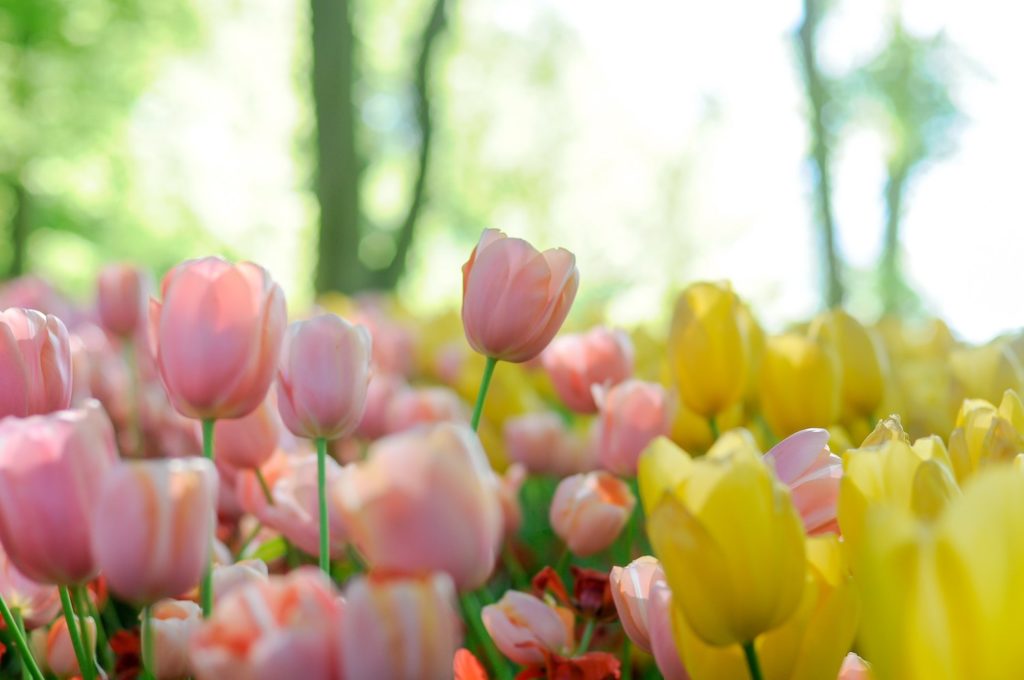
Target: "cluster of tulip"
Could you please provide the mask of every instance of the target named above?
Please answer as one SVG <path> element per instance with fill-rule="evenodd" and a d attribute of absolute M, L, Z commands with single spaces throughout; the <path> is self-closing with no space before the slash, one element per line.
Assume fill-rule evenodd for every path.
<path fill-rule="evenodd" d="M 118 264 L 101 272 L 95 309 L 77 309 L 38 279 L 19 279 L 0 290 L 0 634 L 2 677 L 265 679 L 491 678 L 858 679 L 896 680 L 1024 677 L 1024 650 L 1011 641 L 1024 619 L 1024 444 L 1024 336 L 1002 337 L 982 347 L 964 347 L 937 321 L 915 326 L 888 317 L 869 329 L 839 309 L 771 337 L 727 284 L 696 283 L 679 294 L 668 334 L 594 328 L 560 334 L 580 279 L 572 253 L 559 249 L 539 252 L 524 241 L 487 229 L 463 269 L 463 310 L 418 320 L 386 298 L 325 298 L 313 315 L 288 325 L 284 296 L 263 268 L 212 258 L 184 262 L 166 275 L 157 301 L 142 271 Z"/>

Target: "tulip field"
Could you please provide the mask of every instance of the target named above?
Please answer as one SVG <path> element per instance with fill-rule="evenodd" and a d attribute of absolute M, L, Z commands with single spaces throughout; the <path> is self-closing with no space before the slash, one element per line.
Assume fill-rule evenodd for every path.
<path fill-rule="evenodd" d="M 462 310 L 417 316 L 391 296 L 323 297 L 310 309 L 291 309 L 266 268 L 210 257 L 182 262 L 156 282 L 131 263 L 104 267 L 90 302 L 72 303 L 40 278 L 19 278 L 0 287 L 0 677 L 235 680 L 587 680 L 658 678 L 673 680 L 998 680 L 1024 677 L 1024 548 L 1024 333 L 973 346 L 957 340 L 942 321 L 885 317 L 868 326 L 838 307 L 770 334 L 727 282 L 696 282 L 678 291 L 666 323 L 620 328 L 569 316 L 585 277 L 567 249 L 540 250 L 488 228 L 461 268 Z"/>

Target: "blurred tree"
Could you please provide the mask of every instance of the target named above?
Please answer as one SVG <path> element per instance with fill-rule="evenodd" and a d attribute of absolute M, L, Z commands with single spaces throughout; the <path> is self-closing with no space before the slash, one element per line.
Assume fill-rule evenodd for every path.
<path fill-rule="evenodd" d="M 383 225 L 373 224 L 363 205 L 362 178 L 365 161 L 361 156 L 360 111 L 355 91 L 360 76 L 351 0 L 311 0 L 312 40 L 312 85 L 316 122 L 316 192 L 320 206 L 319 242 L 315 284 L 317 292 L 338 291 L 349 293 L 365 289 L 393 289 L 404 269 L 424 203 L 434 132 L 430 91 L 430 79 L 437 40 L 446 27 L 447 0 L 431 0 L 420 36 L 413 72 L 414 114 L 419 135 L 416 167 L 403 217 L 393 237 Z M 373 236 L 386 240 L 385 257 L 369 258 L 359 256 Z"/>

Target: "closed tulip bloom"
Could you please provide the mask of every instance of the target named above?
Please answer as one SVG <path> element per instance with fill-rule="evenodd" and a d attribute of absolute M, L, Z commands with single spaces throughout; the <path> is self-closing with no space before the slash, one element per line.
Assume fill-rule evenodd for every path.
<path fill-rule="evenodd" d="M 98 569 L 91 546 L 91 514 L 100 493 L 101 484 L 117 458 L 113 429 L 98 402 L 90 400 L 85 407 L 21 419 L 8 417 L 0 422 L 0 539 L 12 563 L 29 578 L 44 583 L 67 585 L 82 583 L 96 576 Z"/>
<path fill-rule="evenodd" d="M 674 402 L 672 396 L 659 384 L 635 380 L 628 380 L 598 395 L 600 410 L 600 430 L 598 448 L 598 456 L 601 466 L 616 474 L 627 476 L 636 475 L 638 457 L 652 440 L 670 433 L 674 414 Z"/>
<path fill-rule="evenodd" d="M 708 644 L 720 646 L 751 643 L 761 634 L 783 625 L 798 606 L 805 578 L 803 525 L 787 491 L 762 462 L 749 434 L 733 431 L 720 438 L 704 458 L 693 459 L 663 439 L 644 454 L 639 470 L 639 485 L 648 517 L 648 532 L 655 551 L 662 564 L 677 607 L 697 635 Z"/>
<path fill-rule="evenodd" d="M 648 597 L 647 609 L 647 623 L 651 649 L 656 665 L 664 680 L 690 680 L 690 677 L 682 661 L 676 644 L 673 627 L 673 619 L 676 614 L 672 604 L 672 594 L 662 573 L 651 584 Z"/>
<path fill-rule="evenodd" d="M 578 556 L 588 556 L 600 552 L 614 543 L 631 516 L 636 500 L 626 483 L 605 471 L 596 471 L 567 477 L 560 482 L 551 503 L 549 518 L 552 529 L 565 542 L 572 553 Z"/>
<path fill-rule="evenodd" d="M 456 392 L 446 386 L 407 388 L 396 394 L 387 409 L 387 429 L 389 433 L 398 433 L 420 425 L 445 421 L 469 423 L 467 407 Z"/>
<path fill-rule="evenodd" d="M 388 434 L 388 424 L 389 406 L 398 394 L 408 387 L 405 379 L 398 375 L 379 373 L 374 373 L 370 378 L 367 390 L 366 403 L 364 411 L 356 430 L 356 434 L 361 437 L 372 440 Z"/>
<path fill-rule="evenodd" d="M 199 605 L 192 601 L 166 599 L 158 602 L 150 607 L 150 621 L 154 659 L 147 659 L 147 665 L 153 672 L 157 680 L 181 680 L 192 675 L 193 671 L 189 658 L 189 640 L 202 624 L 202 611 Z"/>
<path fill-rule="evenodd" d="M 220 420 L 215 424 L 216 460 L 238 468 L 255 469 L 267 462 L 276 450 L 281 440 L 282 424 L 276 405 L 269 395 L 257 408 L 247 415 L 240 418 Z"/>
<path fill-rule="evenodd" d="M 568 431 L 563 419 L 553 412 L 533 412 L 508 419 L 504 424 L 503 432 L 505 448 L 509 459 L 523 464 L 530 473 L 563 476 L 584 471 L 592 467 L 588 450 L 584 443 Z"/>
<path fill-rule="evenodd" d="M 273 379 L 287 319 L 283 292 L 262 267 L 248 262 L 232 265 L 217 256 L 182 262 L 165 276 L 162 286 L 162 303 L 151 300 L 149 317 L 151 342 L 162 381 L 175 408 L 185 416 L 198 419 L 238 418 L 251 412 L 262 402 Z"/>
<path fill-rule="evenodd" d="M 852 316 L 841 309 L 835 309 L 819 315 L 810 326 L 809 335 L 830 347 L 837 357 L 840 371 L 840 398 L 843 411 L 850 416 L 869 417 L 875 413 L 884 395 L 887 369 L 882 351 L 869 331 Z"/>
<path fill-rule="evenodd" d="M 609 387 L 630 378 L 633 370 L 633 345 L 628 335 L 622 331 L 615 331 L 602 327 L 597 327 L 585 333 L 564 335 L 554 340 L 541 356 L 546 370 L 559 397 L 568 408 L 579 413 L 595 413 L 597 409 L 592 390 L 594 386 Z"/>
<path fill-rule="evenodd" d="M 65 618 L 61 617 L 57 619 L 48 631 L 41 628 L 33 631 L 30 641 L 33 656 L 43 672 L 49 672 L 60 678 L 69 678 L 73 676 L 81 676 L 81 672 Z M 81 621 L 89 640 L 96 640 L 96 623 L 92 617 L 83 617 Z"/>
<path fill-rule="evenodd" d="M 619 618 L 624 630 L 634 645 L 650 655 L 651 645 L 648 621 L 648 610 L 652 584 L 656 579 L 664 580 L 664 573 L 657 559 L 651 556 L 643 556 L 634 560 L 627 567 L 613 566 L 610 573 L 610 588 Z"/>
<path fill-rule="evenodd" d="M 0 595 L 10 608 L 20 612 L 28 629 L 32 629 L 47 624 L 54 619 L 60 610 L 61 605 L 57 588 L 53 586 L 39 583 L 24 576 L 11 562 L 0 545 Z"/>
<path fill-rule="evenodd" d="M 982 399 L 995 403 L 1008 389 L 1018 391 L 1024 387 L 1024 368 L 1011 347 L 1002 342 L 997 341 L 984 346 L 959 349 L 952 352 L 949 357 L 949 366 L 954 376 L 963 388 L 964 396 L 975 399 Z"/>
<path fill-rule="evenodd" d="M 846 657 L 841 667 L 837 680 L 871 680 L 870 668 L 861 657 L 851 651 Z"/>
<path fill-rule="evenodd" d="M 250 583 L 233 591 L 220 601 L 210 617 L 190 639 L 190 659 L 196 680 L 278 680 L 282 678 L 314 678 L 322 680 L 341 680 L 337 641 L 342 625 L 343 606 L 330 581 L 316 568 L 302 567 L 284 576 L 276 576 L 265 582 Z"/>
<path fill-rule="evenodd" d="M 828 449 L 829 432 L 822 429 L 806 429 L 792 435 L 780 442 L 765 454 L 764 459 L 775 472 L 780 481 L 789 487 L 794 505 L 801 516 L 806 532 L 810 535 L 830 532 L 838 534 L 837 511 L 837 502 L 842 471 L 842 460 Z"/>
<path fill-rule="evenodd" d="M 776 436 L 785 436 L 807 427 L 825 427 L 833 424 L 839 416 L 839 401 L 840 373 L 834 353 L 819 342 L 797 334 L 786 334 L 768 338 L 762 364 L 761 391 L 761 403 L 764 416 Z"/>
<path fill-rule="evenodd" d="M 485 606 L 480 615 L 489 634 L 500 651 L 511 660 L 521 665 L 542 664 L 545 660 L 545 653 L 563 655 L 571 653 L 574 642 L 573 614 L 565 608 L 555 607 L 528 593 L 510 590 L 495 604 Z"/>
<path fill-rule="evenodd" d="M 989 402 L 979 399 L 968 399 L 964 401 L 956 418 L 956 426 L 949 436 L 949 458 L 958 480 L 962 482 L 977 471 L 981 466 L 993 463 L 1010 461 L 1024 449 L 1024 430 L 1018 429 L 1023 424 L 1020 414 L 1020 401 L 1014 390 L 1006 390 L 998 409 Z"/>
<path fill-rule="evenodd" d="M 249 559 L 229 564 L 218 564 L 214 566 L 212 575 L 215 600 L 219 601 L 233 590 L 252 582 L 267 582 L 269 575 L 267 564 L 260 559 Z"/>
<path fill-rule="evenodd" d="M 334 490 L 344 509 L 344 519 L 353 541 L 372 569 L 399 574 L 419 574 L 434 571 L 446 571 L 461 590 L 471 590 L 485 583 L 493 569 L 503 534 L 502 508 L 497 492 L 498 482 L 478 439 L 468 426 L 451 423 L 440 424 L 382 438 L 372 445 L 365 461 L 349 466 Z"/>
<path fill-rule="evenodd" d="M 691 410 L 705 418 L 714 417 L 742 399 L 749 369 L 750 351 L 747 335 L 748 321 L 743 316 L 742 303 L 727 283 L 695 283 L 685 289 L 677 301 L 672 318 L 668 350 L 672 374 L 682 402 Z"/>
<path fill-rule="evenodd" d="M 539 252 L 525 240 L 507 237 L 500 230 L 486 229 L 463 269 L 462 319 L 467 340 L 474 350 L 487 357 L 517 363 L 528 361 L 541 353 L 559 330 L 573 303 L 580 282 L 574 254 L 560 248 Z"/>
<path fill-rule="evenodd" d="M 12 308 L 0 313 L 0 417 L 11 415 L 21 417 L 66 409 L 70 404 L 72 393 L 72 374 L 70 340 L 65 326 L 57 317 L 28 309 Z"/>
<path fill-rule="evenodd" d="M 354 431 L 364 412 L 370 373 L 371 342 L 369 333 L 363 326 L 354 326 L 335 314 L 325 314 L 289 325 L 281 355 L 277 387 L 278 405 L 285 424 L 295 435 L 312 439 L 319 438 L 332 439 L 347 435 Z"/>
<path fill-rule="evenodd" d="M 212 462 L 199 458 L 126 462 L 114 467 L 105 480 L 93 514 L 92 537 L 93 551 L 111 589 L 124 599 L 137 603 L 151 603 L 164 598 L 181 596 L 198 584 L 208 559 L 216 507 L 217 474 Z"/>
<path fill-rule="evenodd" d="M 361 576 L 350 580 L 345 590 L 345 622 L 340 637 L 344 680 L 376 680 L 381 677 L 396 680 L 439 680 L 451 678 L 453 659 L 461 640 L 460 623 L 455 610 L 455 590 L 450 578 L 441 572 L 413 578 L 383 578 L 372 576 Z"/>
<path fill-rule="evenodd" d="M 134 335 L 144 317 L 144 312 L 149 291 L 149 278 L 140 268 L 127 264 L 111 264 L 101 270 L 97 283 L 97 306 L 100 319 L 104 327 L 115 336 L 130 337 Z"/>

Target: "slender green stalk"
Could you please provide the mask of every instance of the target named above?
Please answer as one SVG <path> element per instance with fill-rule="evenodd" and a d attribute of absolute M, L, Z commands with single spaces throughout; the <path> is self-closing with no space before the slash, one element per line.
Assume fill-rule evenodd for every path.
<path fill-rule="evenodd" d="M 204 619 L 209 617 L 212 610 L 213 596 L 212 569 L 213 551 L 211 549 L 210 556 L 204 569 L 200 590 L 200 599 Z M 215 419 L 210 418 L 202 420 L 203 446 L 204 457 L 212 462 L 214 458 L 214 433 Z M 214 537 L 211 535 L 210 539 L 212 543 Z"/>
<path fill-rule="evenodd" d="M 255 474 L 265 499 L 269 505 L 275 505 L 272 493 L 268 483 L 260 468 L 255 468 Z"/>
<path fill-rule="evenodd" d="M 633 650 L 633 646 L 631 640 L 626 636 L 623 646 L 621 672 L 621 676 L 620 680 L 632 680 L 633 666 L 632 654 Z"/>
<path fill-rule="evenodd" d="M 760 667 L 753 640 L 742 645 L 747 664 L 749 669 L 752 680 L 763 680 L 763 676 Z"/>
<path fill-rule="evenodd" d="M 61 585 L 59 591 L 64 616 L 75 654 L 84 680 L 96 680 L 95 667 L 90 654 L 88 654 L 79 633 L 79 629 L 72 603 L 71 597 L 67 586 Z"/>
<path fill-rule="evenodd" d="M 581 639 L 576 651 L 577 656 L 586 653 L 589 647 L 596 628 L 596 619 L 592 617 L 588 617 Z"/>
<path fill-rule="evenodd" d="M 263 528 L 261 523 L 257 522 L 253 528 L 241 543 L 235 555 L 236 562 L 243 557 L 245 551 Z"/>
<path fill-rule="evenodd" d="M 567 546 L 564 547 L 562 552 L 553 569 L 560 574 L 569 566 L 571 558 L 571 554 Z"/>
<path fill-rule="evenodd" d="M 113 669 L 114 659 L 103 624 L 100 618 L 98 611 L 89 594 L 86 586 L 80 585 L 73 588 L 73 592 L 80 617 L 85 616 L 91 616 L 95 622 L 97 634 L 97 652 L 100 658 L 102 666 L 108 671 Z"/>
<path fill-rule="evenodd" d="M 529 576 L 523 567 L 520 563 L 511 546 L 506 546 L 502 551 L 502 559 L 507 571 L 508 571 L 514 586 L 517 588 L 526 588 L 529 584 Z"/>
<path fill-rule="evenodd" d="M 481 418 L 485 400 L 489 387 L 498 359 L 487 357 L 486 363 L 472 417 L 471 424 L 474 431 L 478 430 L 479 423 Z"/>
<path fill-rule="evenodd" d="M 155 676 L 153 669 L 155 666 L 154 647 L 152 629 L 152 605 L 147 605 L 143 610 L 143 617 L 141 633 L 143 677 L 146 680 L 152 680 Z"/>
<path fill-rule="evenodd" d="M 474 591 L 460 595 L 459 601 L 465 621 L 471 633 L 481 645 L 497 680 L 512 680 L 512 675 L 509 667 L 504 658 L 498 650 L 485 627 L 480 616 L 481 606 Z"/>
<path fill-rule="evenodd" d="M 4 599 L 0 596 L 0 612 L 7 627 L 10 632 L 17 652 L 22 662 L 23 667 L 34 680 L 44 680 L 44 677 L 35 660 L 28 645 L 23 626 L 20 622 L 20 612 L 16 609 L 12 611 L 8 607 Z"/>
<path fill-rule="evenodd" d="M 711 432 L 712 438 L 712 444 L 719 439 L 720 432 L 715 414 L 708 417 L 709 428 Z"/>
<path fill-rule="evenodd" d="M 319 559 L 319 565 L 322 571 L 330 578 L 330 553 L 329 518 L 326 494 L 326 470 L 327 442 L 325 438 L 320 437 L 316 439 L 317 453 L 318 485 L 319 525 L 320 550 Z"/>

